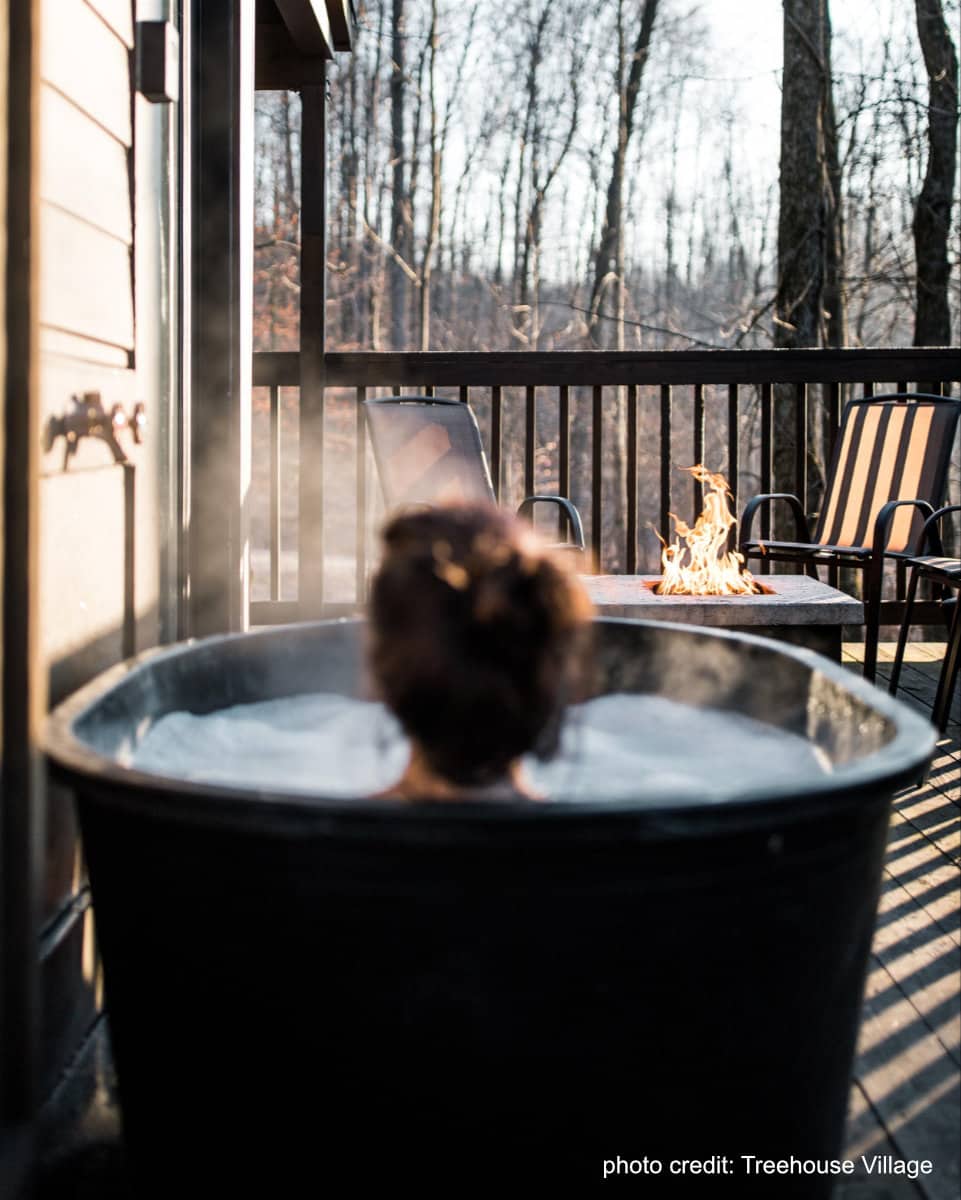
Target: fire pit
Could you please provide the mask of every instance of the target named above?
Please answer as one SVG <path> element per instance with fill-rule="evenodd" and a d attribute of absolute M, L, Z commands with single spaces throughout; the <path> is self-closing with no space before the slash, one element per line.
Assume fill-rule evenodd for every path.
<path fill-rule="evenodd" d="M 840 662 L 843 625 L 863 625 L 863 606 L 852 598 L 807 576 L 766 576 L 759 580 L 745 569 L 742 555 L 728 549 L 729 532 L 737 521 L 728 503 L 731 497 L 726 478 L 699 465 L 683 469 L 706 488 L 704 508 L 692 527 L 672 514 L 675 528 L 674 540 L 662 543 L 662 576 L 597 576 L 584 578 L 585 587 L 600 615 L 665 621 L 724 628 L 733 632 L 751 632 L 812 649 Z"/>
<path fill-rule="evenodd" d="M 856 626 L 863 624 L 863 604 L 832 587 L 804 575 L 772 575 L 759 577 L 762 593 L 743 595 L 658 595 L 661 576 L 602 575 L 583 577 L 583 583 L 599 614 L 603 616 L 672 622 L 753 633 L 809 648 L 840 662 L 843 625 Z"/>
<path fill-rule="evenodd" d="M 934 745 L 930 725 L 898 702 L 821 658 L 762 639 L 638 622 L 600 621 L 597 628 L 601 692 L 646 694 L 693 707 L 691 735 L 697 736 L 697 709 L 757 720 L 808 740 L 823 765 L 814 773 L 739 785 L 739 763 L 718 762 L 734 785 L 727 801 L 680 802 L 671 790 L 615 802 L 589 801 L 410 804 L 201 783 L 135 770 L 122 762 L 152 724 L 176 709 L 202 713 L 316 691 L 358 695 L 363 627 L 358 622 L 331 622 L 213 639 L 156 652 L 108 673 L 53 714 L 46 744 L 57 773 L 77 797 L 95 908 L 127 1146 L 138 1174 L 137 1195 L 389 1195 L 411 1183 L 423 1195 L 586 1196 L 601 1186 L 605 1160 L 652 1160 L 665 1165 L 655 1193 L 688 1195 L 689 1179 L 668 1176 L 669 1160 L 728 1156 L 733 1172 L 710 1183 L 711 1196 L 771 1195 L 769 1178 L 745 1178 L 738 1155 L 826 1160 L 839 1155 L 866 964 L 874 926 L 891 795 L 922 772 Z M 778 1177 L 777 1197 L 826 1198 L 834 1179 L 807 1175 Z"/>

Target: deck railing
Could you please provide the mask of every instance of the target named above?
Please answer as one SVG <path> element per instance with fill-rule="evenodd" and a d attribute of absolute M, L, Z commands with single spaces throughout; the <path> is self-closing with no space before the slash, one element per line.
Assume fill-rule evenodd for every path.
<path fill-rule="evenodd" d="M 695 481 L 681 487 L 676 467 L 701 462 L 726 474 L 739 509 L 754 492 L 771 490 L 778 434 L 786 414 L 793 444 L 793 489 L 817 508 L 816 469 L 836 437 L 843 403 L 850 397 L 916 389 L 947 391 L 961 379 L 961 358 L 954 349 L 912 349 L 494 353 L 328 353 L 309 404 L 300 405 L 301 363 L 298 353 L 259 353 L 254 356 L 254 386 L 267 394 L 254 432 L 261 519 L 254 535 L 261 568 L 255 575 L 251 620 L 261 624 L 354 610 L 364 599 L 379 486 L 371 469 L 361 402 L 372 394 L 446 394 L 470 403 L 478 414 L 498 498 L 508 503 L 539 489 L 574 498 L 583 509 L 597 569 L 633 572 L 650 565 L 651 546 L 641 544 L 648 525 L 667 538 L 673 511 L 690 520 L 700 508 L 703 492 Z M 289 471 L 299 471 L 299 484 L 291 485 Z M 343 533 L 349 525 L 351 547 L 347 550 Z"/>

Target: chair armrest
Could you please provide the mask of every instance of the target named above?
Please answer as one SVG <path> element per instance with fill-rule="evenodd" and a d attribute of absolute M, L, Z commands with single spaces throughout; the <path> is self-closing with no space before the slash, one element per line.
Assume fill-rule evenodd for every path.
<path fill-rule="evenodd" d="M 920 555 L 924 554 L 926 542 L 930 541 L 933 553 L 939 556 L 943 554 L 943 546 L 940 535 L 939 524 L 944 517 L 953 512 L 961 512 L 961 504 L 943 506 L 927 517 L 921 530 L 915 552 Z"/>
<path fill-rule="evenodd" d="M 581 519 L 577 509 L 571 501 L 564 497 L 538 494 L 525 498 L 517 511 L 519 516 L 532 519 L 534 506 L 539 503 L 549 503 L 557 505 L 566 514 L 572 545 L 583 551 L 585 547 L 584 533 Z"/>
<path fill-rule="evenodd" d="M 899 500 L 887 502 L 879 511 L 875 521 L 873 547 L 873 559 L 879 563 L 886 552 L 887 543 L 892 523 L 897 509 L 904 507 L 914 507 L 926 515 L 924 527 L 925 532 L 930 524 L 930 519 L 934 514 L 933 506 L 929 502 L 918 499 L 911 500 Z M 940 547 L 940 541 L 935 526 L 935 534 L 936 544 Z M 919 545 L 923 551 L 924 531 Z"/>
<path fill-rule="evenodd" d="M 752 498 L 745 507 L 741 522 L 738 542 L 739 550 L 751 539 L 752 527 L 755 515 L 762 506 L 778 501 L 785 501 L 793 512 L 797 534 L 797 540 L 804 544 L 810 544 L 811 540 L 808 523 L 800 500 L 795 495 L 786 493 L 772 493 L 770 494 L 760 494 Z"/>

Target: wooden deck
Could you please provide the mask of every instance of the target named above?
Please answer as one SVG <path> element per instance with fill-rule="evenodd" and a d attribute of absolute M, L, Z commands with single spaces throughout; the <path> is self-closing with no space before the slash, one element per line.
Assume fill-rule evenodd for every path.
<path fill-rule="evenodd" d="M 870 1178 L 860 1169 L 856 1179 L 836 1189 L 837 1200 L 956 1200 L 961 1192 L 961 940 L 959 933 L 961 897 L 961 748 L 957 697 L 946 735 L 942 736 L 928 782 L 897 797 L 889 838 L 889 846 L 850 1105 L 845 1157 L 891 1154 L 900 1160 L 930 1159 L 933 1174 L 915 1181 L 888 1176 Z M 943 646 L 929 643 L 910 644 L 898 696 L 930 715 Z M 845 644 L 844 659 L 859 671 L 864 646 Z M 886 685 L 893 646 L 883 645 L 879 673 Z"/>

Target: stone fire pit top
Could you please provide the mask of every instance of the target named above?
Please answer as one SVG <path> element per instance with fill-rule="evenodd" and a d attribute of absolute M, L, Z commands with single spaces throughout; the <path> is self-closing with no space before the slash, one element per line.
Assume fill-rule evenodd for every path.
<path fill-rule="evenodd" d="M 581 577 L 599 616 L 660 620 L 711 626 L 854 625 L 863 624 L 863 606 L 861 602 L 825 584 L 803 575 L 772 575 L 756 577 L 771 593 L 748 596 L 660 596 L 653 590 L 661 576 L 598 575 Z"/>

